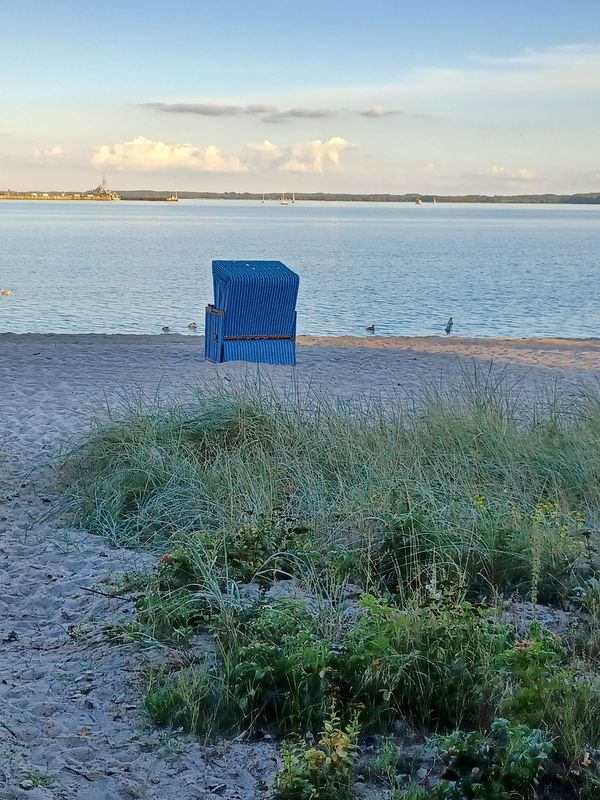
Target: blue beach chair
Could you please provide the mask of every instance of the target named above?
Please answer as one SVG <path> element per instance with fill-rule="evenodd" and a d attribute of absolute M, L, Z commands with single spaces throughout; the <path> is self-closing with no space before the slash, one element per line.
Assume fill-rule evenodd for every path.
<path fill-rule="evenodd" d="M 205 325 L 205 358 L 215 362 L 231 361 L 235 360 L 276 364 L 296 364 L 296 302 L 300 277 L 279 261 L 212 261 L 214 304 L 206 306 Z"/>

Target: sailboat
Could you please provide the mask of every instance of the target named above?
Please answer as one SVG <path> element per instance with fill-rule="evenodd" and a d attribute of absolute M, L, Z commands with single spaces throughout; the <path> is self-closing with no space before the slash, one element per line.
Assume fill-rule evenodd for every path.
<path fill-rule="evenodd" d="M 263 191 L 262 196 L 262 204 L 264 204 L 265 200 L 265 196 Z"/>
<path fill-rule="evenodd" d="M 282 205 L 289 205 L 289 201 L 285 198 L 285 194 L 283 193 L 282 192 L 280 203 Z"/>
<path fill-rule="evenodd" d="M 292 203 L 295 203 L 295 194 L 293 191 L 292 196 Z"/>
<path fill-rule="evenodd" d="M 422 199 L 419 197 L 417 197 L 415 201 L 415 204 L 419 205 L 422 204 Z"/>
<path fill-rule="evenodd" d="M 433 197 L 433 201 L 432 199 L 433 204 L 437 204 L 437 201 L 435 197 Z"/>

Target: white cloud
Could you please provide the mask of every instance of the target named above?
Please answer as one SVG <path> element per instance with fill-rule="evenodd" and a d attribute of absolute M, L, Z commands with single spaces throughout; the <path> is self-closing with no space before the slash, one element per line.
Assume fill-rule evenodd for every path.
<path fill-rule="evenodd" d="M 255 143 L 248 143 L 247 148 L 251 153 L 267 161 L 273 161 L 279 159 L 283 154 L 281 149 L 268 140 L 266 138 L 263 142 Z"/>
<path fill-rule="evenodd" d="M 92 166 L 99 168 L 106 166 L 120 170 L 143 171 L 149 172 L 169 168 L 175 168 L 214 173 L 239 173 L 248 171 L 248 167 L 236 156 L 226 156 L 217 146 L 198 147 L 188 143 L 180 144 L 169 144 L 140 136 L 131 140 L 113 145 L 102 145 L 95 150 L 90 158 Z"/>
<path fill-rule="evenodd" d="M 316 140 L 294 145 L 289 150 L 287 160 L 280 165 L 280 170 L 285 172 L 300 173 L 323 173 L 327 171 L 342 172 L 341 154 L 349 147 L 349 142 L 341 137 L 332 137 L 325 141 Z"/>
<path fill-rule="evenodd" d="M 526 167 L 510 167 L 495 164 L 487 168 L 485 174 L 497 179 L 519 182 L 526 182 L 534 180 L 536 178 L 536 174 L 533 169 Z"/>
<path fill-rule="evenodd" d="M 36 149 L 34 152 L 35 159 L 43 163 L 50 164 L 63 160 L 67 155 L 61 146 L 55 145 L 46 149 Z"/>

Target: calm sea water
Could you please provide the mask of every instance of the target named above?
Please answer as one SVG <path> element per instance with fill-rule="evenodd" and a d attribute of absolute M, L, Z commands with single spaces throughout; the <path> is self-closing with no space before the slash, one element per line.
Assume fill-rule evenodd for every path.
<path fill-rule="evenodd" d="M 198 321 L 198 333 L 202 333 L 204 305 L 212 300 L 211 259 L 280 259 L 301 275 L 298 331 L 305 334 L 368 335 L 365 328 L 373 322 L 379 335 L 440 335 L 450 314 L 455 320 L 454 334 L 468 336 L 541 336 L 600 337 L 600 206 L 581 206 L 360 204 L 356 203 L 298 203 L 283 208 L 279 203 L 186 201 L 175 204 L 147 203 L 1 202 L 0 207 L 0 288 L 13 290 L 11 298 L 0 297 L 0 332 L 58 332 L 159 333 L 163 324 L 186 334 L 189 321 Z"/>

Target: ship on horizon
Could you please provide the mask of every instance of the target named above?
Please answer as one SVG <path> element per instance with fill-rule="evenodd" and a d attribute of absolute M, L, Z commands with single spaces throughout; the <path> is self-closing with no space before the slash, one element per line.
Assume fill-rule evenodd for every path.
<path fill-rule="evenodd" d="M 106 175 L 102 174 L 102 182 L 96 187 L 88 191 L 82 192 L 28 192 L 8 190 L 0 190 L 0 200 L 59 201 L 89 201 L 112 202 L 125 200 L 151 200 L 169 202 L 179 202 L 178 194 L 176 191 L 167 196 L 161 197 L 135 197 L 127 196 L 123 199 L 120 194 L 107 186 Z"/>
<path fill-rule="evenodd" d="M 121 200 L 120 195 L 112 189 L 108 188 L 105 174 L 103 174 L 101 183 L 97 187 L 86 192 L 77 193 L 75 192 L 63 192 L 59 193 L 53 192 L 15 192 L 9 189 L 5 191 L 0 191 L 0 199 L 7 200 L 31 200 L 36 201 L 41 200 L 98 201 L 117 201 Z"/>

